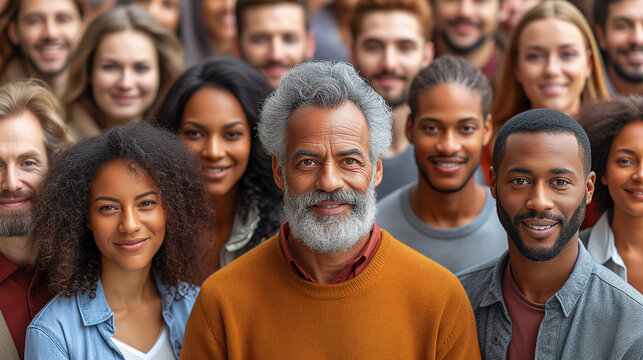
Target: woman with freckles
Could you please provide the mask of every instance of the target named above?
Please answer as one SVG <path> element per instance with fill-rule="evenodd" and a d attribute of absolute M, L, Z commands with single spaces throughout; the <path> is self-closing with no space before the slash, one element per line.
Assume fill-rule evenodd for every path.
<path fill-rule="evenodd" d="M 180 139 L 202 163 L 202 174 L 214 213 L 214 221 L 211 226 L 215 247 L 213 253 L 208 255 L 209 269 L 213 272 L 229 263 L 276 233 L 283 219 L 281 208 L 281 192 L 276 186 L 273 179 L 270 157 L 266 154 L 257 137 L 258 107 L 271 90 L 265 78 L 256 70 L 242 61 L 231 57 L 210 58 L 206 63 L 188 69 L 176 82 L 169 91 L 157 115 L 157 120 L 160 125 L 179 135 Z"/>
<path fill-rule="evenodd" d="M 602 214 L 594 226 L 581 232 L 580 237 L 595 260 L 604 265 L 636 288 L 639 292 L 643 292 L 643 141 L 643 97 L 639 96 L 617 97 L 611 101 L 600 102 L 583 107 L 578 120 L 585 128 L 591 143 L 592 153 L 592 169 L 598 175 L 594 195 L 594 212 Z"/>
<path fill-rule="evenodd" d="M 37 227 L 34 232 L 38 248 L 38 261 L 48 274 L 50 291 L 57 294 L 33 320 L 27 329 L 25 359 L 179 359 L 186 322 L 193 305 L 200 282 L 204 277 L 201 245 L 208 229 L 209 211 L 197 165 L 182 144 L 170 133 L 142 122 L 113 128 L 105 134 L 88 139 L 65 151 L 53 162 L 34 206 Z"/>
<path fill-rule="evenodd" d="M 62 99 L 68 119 L 68 127 L 72 136 L 78 140 L 99 134 L 112 126 L 141 120 L 157 111 L 160 100 L 183 69 L 181 45 L 175 35 L 158 23 L 150 13 L 137 6 L 118 6 L 99 15 L 88 27 L 69 64 L 69 74 L 70 82 Z"/>

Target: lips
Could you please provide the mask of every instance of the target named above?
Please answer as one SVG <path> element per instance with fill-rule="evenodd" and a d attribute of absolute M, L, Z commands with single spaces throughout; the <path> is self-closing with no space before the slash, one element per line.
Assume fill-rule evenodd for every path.
<path fill-rule="evenodd" d="M 144 246 L 150 239 L 149 237 L 147 238 L 140 238 L 124 240 L 115 243 L 116 246 L 123 250 L 128 251 L 134 251 L 138 250 Z"/>
<path fill-rule="evenodd" d="M 212 166 L 208 167 L 204 167 L 204 172 L 207 179 L 218 180 L 219 180 L 225 177 L 229 172 L 232 168 L 232 164 L 228 166 L 218 166 L 214 167 Z"/>
<path fill-rule="evenodd" d="M 628 188 L 630 189 L 625 189 L 625 192 L 629 193 L 632 197 L 638 200 L 643 200 L 643 189 L 641 188 Z"/>
<path fill-rule="evenodd" d="M 552 234 L 559 223 L 556 221 L 548 219 L 526 219 L 521 221 L 521 225 L 523 225 L 527 233 L 531 235 L 534 238 L 538 239 L 542 239 L 547 237 Z"/>
<path fill-rule="evenodd" d="M 35 48 L 38 53 L 42 59 L 47 60 L 56 60 L 62 56 L 62 55 L 68 51 L 69 45 L 63 42 L 44 42 L 36 44 Z"/>
<path fill-rule="evenodd" d="M 635 47 L 630 47 L 622 49 L 617 50 L 618 54 L 624 57 L 627 62 L 634 65 L 643 64 L 643 47 L 637 46 L 633 46 Z"/>
<path fill-rule="evenodd" d="M 125 106 L 130 105 L 138 101 L 139 97 L 138 96 L 124 95 L 111 95 L 112 98 L 114 102 L 118 105 Z"/>
<path fill-rule="evenodd" d="M 30 199 L 25 197 L 21 198 L 0 198 L 0 207 L 5 208 L 12 209 L 19 208 L 24 206 L 28 203 Z"/>
<path fill-rule="evenodd" d="M 553 83 L 549 84 L 544 84 L 539 86 L 542 92 L 546 95 L 553 96 L 558 95 L 564 92 L 567 88 L 568 87 L 564 84 L 558 83 Z"/>
<path fill-rule="evenodd" d="M 336 215 L 342 213 L 352 206 L 348 203 L 338 202 L 333 202 L 327 201 L 329 202 L 323 202 L 315 204 L 311 207 L 313 211 L 321 215 Z"/>
<path fill-rule="evenodd" d="M 430 157 L 429 159 L 434 166 L 438 171 L 445 173 L 452 173 L 457 171 L 462 168 L 465 163 L 467 162 L 467 158 L 463 157 Z"/>
<path fill-rule="evenodd" d="M 262 67 L 263 71 L 267 76 L 272 77 L 280 77 L 284 75 L 285 73 L 289 71 L 290 67 L 291 66 L 281 65 L 269 65 Z"/>

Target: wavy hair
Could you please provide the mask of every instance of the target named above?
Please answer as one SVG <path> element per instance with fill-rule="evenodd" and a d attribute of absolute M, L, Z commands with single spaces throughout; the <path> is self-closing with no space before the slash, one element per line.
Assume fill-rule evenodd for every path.
<path fill-rule="evenodd" d="M 160 189 L 163 207 L 166 215 L 165 236 L 161 247 L 152 259 L 152 268 L 164 284 L 176 287 L 179 280 L 198 285 L 205 277 L 201 252 L 208 242 L 210 215 L 209 205 L 201 179 L 200 168 L 189 152 L 173 134 L 143 122 L 122 126 L 115 126 L 104 134 L 85 140 L 66 150 L 50 164 L 50 169 L 34 201 L 34 213 L 37 226 L 33 232 L 38 250 L 38 265 L 48 273 L 50 291 L 68 296 L 95 288 L 101 270 L 101 257 L 90 230 L 87 226 L 91 184 L 100 168 L 112 160 L 125 159 L 134 163 L 149 175 L 155 185 Z"/>

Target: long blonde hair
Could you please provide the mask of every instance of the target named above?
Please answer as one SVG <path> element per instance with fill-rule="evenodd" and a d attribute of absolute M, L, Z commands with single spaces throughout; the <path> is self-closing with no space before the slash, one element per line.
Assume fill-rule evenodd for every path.
<path fill-rule="evenodd" d="M 609 99 L 609 93 L 605 83 L 604 70 L 600 52 L 590 27 L 583 15 L 575 6 L 566 1 L 546 0 L 533 8 L 523 16 L 511 35 L 508 47 L 506 51 L 498 90 L 494 97 L 491 111 L 494 119 L 494 129 L 498 129 L 511 117 L 532 107 L 521 85 L 516 79 L 514 70 L 517 63 L 518 41 L 525 27 L 536 20 L 553 18 L 568 22 L 576 26 L 584 37 L 587 48 L 591 51 L 592 73 L 585 85 L 582 95 L 582 101 L 601 99 Z"/>
<path fill-rule="evenodd" d="M 70 62 L 69 69 L 69 83 L 62 99 L 67 114 L 71 114 L 71 108 L 78 104 L 95 119 L 99 118 L 102 112 L 97 106 L 93 98 L 90 80 L 95 53 L 98 46 L 104 37 L 110 34 L 128 30 L 134 30 L 139 31 L 147 35 L 153 43 L 158 55 L 160 79 L 159 92 L 154 103 L 151 108 L 146 110 L 144 116 L 155 114 L 166 92 L 183 70 L 183 55 L 180 44 L 176 36 L 161 25 L 146 11 L 137 6 L 118 6 L 99 15 L 88 27 Z"/>

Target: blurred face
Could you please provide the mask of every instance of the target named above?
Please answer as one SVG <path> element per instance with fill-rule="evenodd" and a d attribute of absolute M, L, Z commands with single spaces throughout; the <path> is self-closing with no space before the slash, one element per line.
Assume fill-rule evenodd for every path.
<path fill-rule="evenodd" d="M 220 197 L 228 193 L 233 189 L 237 189 L 239 181 L 245 172 L 249 161 L 252 136 L 251 129 L 241 105 L 234 95 L 228 91 L 209 87 L 205 87 L 196 91 L 190 98 L 185 107 L 179 130 L 181 139 L 193 153 L 201 158 L 207 191 L 213 197 Z"/>
<path fill-rule="evenodd" d="M 39 120 L 29 111 L 25 111 L 19 115 L 0 119 L 0 237 L 26 236 L 31 233 L 35 224 L 31 213 L 32 203 L 31 199 L 42 180 L 47 169 L 48 161 L 45 145 L 42 139 L 43 135 Z"/>
<path fill-rule="evenodd" d="M 113 268 L 129 271 L 149 270 L 153 257 L 162 245 L 165 234 L 165 216 L 160 191 L 146 172 L 137 165 L 127 160 L 117 159 L 109 162 L 101 167 L 91 185 L 88 218 L 88 227 L 92 231 L 95 242 L 101 254 L 101 261 L 102 271 Z"/>
<path fill-rule="evenodd" d="M 608 11 L 604 33 L 599 28 L 597 32 L 599 43 L 602 49 L 606 52 L 608 67 L 619 77 L 631 83 L 639 83 L 643 82 L 643 0 L 621 0 L 609 4 Z"/>
<path fill-rule="evenodd" d="M 499 16 L 500 27 L 508 36 L 515 27 L 526 12 L 540 3 L 543 0 L 503 0 Z"/>
<path fill-rule="evenodd" d="M 159 23 L 171 32 L 175 33 L 177 32 L 180 18 L 180 5 L 179 0 L 133 0 L 132 3 L 142 7 L 152 14 Z"/>
<path fill-rule="evenodd" d="M 91 77 L 92 93 L 97 106 L 104 114 L 107 121 L 106 127 L 141 119 L 145 111 L 152 106 L 158 94 L 160 78 L 157 52 L 151 39 L 143 32 L 127 30 L 110 34 L 103 37 L 98 46 L 95 53 Z"/>
<path fill-rule="evenodd" d="M 601 182 L 608 187 L 609 193 L 614 202 L 614 213 L 624 213 L 630 216 L 643 216 L 643 144 L 641 141 L 643 134 L 643 121 L 632 121 L 624 126 L 612 142 L 607 161 L 606 174 L 601 177 Z"/>
<path fill-rule="evenodd" d="M 71 55 L 82 35 L 81 20 L 78 9 L 73 0 L 22 0 L 16 22 L 11 23 L 9 27 L 9 36 L 13 44 L 19 46 L 20 50 L 31 69 L 44 76 L 51 77 L 57 76 L 65 70 Z"/>
<path fill-rule="evenodd" d="M 492 37 L 498 26 L 499 0 L 433 0 L 434 19 L 436 20 L 436 31 L 442 38 L 447 46 L 456 53 L 465 54 L 475 51 L 484 44 L 486 40 L 493 40 Z"/>
<path fill-rule="evenodd" d="M 239 49 L 241 57 L 249 64 L 257 69 L 266 77 L 273 88 L 278 87 L 284 74 L 292 67 L 310 58 L 314 49 L 314 45 L 306 30 L 305 15 L 304 10 L 300 5 L 286 3 L 254 6 L 245 9 L 243 21 L 243 33 L 239 35 Z"/>
<path fill-rule="evenodd" d="M 435 191 L 446 193 L 458 192 L 471 182 L 472 177 L 479 165 L 483 147 L 489 142 L 492 129 L 490 117 L 485 121 L 481 106 L 482 100 L 479 92 L 473 91 L 459 84 L 441 84 L 420 93 L 418 101 L 418 110 L 413 122 L 407 122 L 407 136 L 414 145 L 416 162 L 423 181 Z"/>
<path fill-rule="evenodd" d="M 591 173 L 589 177 L 585 179 L 577 141 L 575 135 L 565 134 L 531 133 L 517 133 L 509 136 L 507 140 L 503 158 L 498 169 L 494 169 L 490 177 L 492 194 L 496 199 L 498 216 L 511 241 L 510 246 L 514 246 L 526 259 L 533 261 L 546 261 L 555 258 L 569 243 L 571 239 L 575 237 L 584 218 L 586 201 L 590 201 L 593 192 L 595 175 Z"/>
<path fill-rule="evenodd" d="M 203 11 L 204 21 L 208 32 L 212 39 L 225 39 L 232 40 L 236 34 L 236 27 L 235 10 L 236 0 L 203 0 Z"/>
<path fill-rule="evenodd" d="M 365 235 L 369 233 L 374 221 L 375 213 L 375 195 L 374 188 L 381 180 L 381 160 L 375 165 L 370 160 L 368 127 L 361 111 L 352 102 L 346 102 L 343 106 L 331 109 L 324 109 L 313 106 L 301 107 L 294 111 L 288 124 L 286 133 L 287 149 L 287 162 L 279 167 L 273 157 L 273 172 L 277 185 L 284 190 L 284 210 L 294 237 L 300 240 L 310 248 L 319 252 L 346 250 L 352 247 Z"/>
<path fill-rule="evenodd" d="M 404 11 L 374 11 L 364 16 L 361 29 L 354 42 L 353 57 L 353 63 L 359 70 L 361 75 L 366 78 L 374 89 L 392 106 L 400 105 L 406 101 L 411 81 L 421 68 L 427 65 L 431 61 L 433 53 L 432 46 L 428 44 L 422 33 L 422 28 L 414 14 Z"/>
<path fill-rule="evenodd" d="M 579 29 L 571 23 L 553 18 L 548 18 L 535 21 L 527 25 L 519 37 L 517 59 L 515 70 L 516 79 L 521 85 L 530 103 L 532 108 L 551 108 L 572 116 L 578 112 L 581 101 L 581 95 L 592 72 L 591 61 L 585 40 Z"/>

